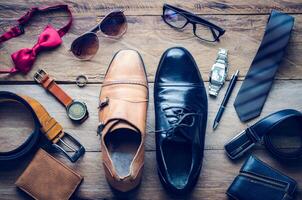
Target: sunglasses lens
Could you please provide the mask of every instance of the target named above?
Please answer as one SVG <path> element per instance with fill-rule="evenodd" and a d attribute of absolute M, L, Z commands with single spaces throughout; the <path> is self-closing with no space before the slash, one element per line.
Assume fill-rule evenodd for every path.
<path fill-rule="evenodd" d="M 120 36 L 125 33 L 125 32 L 127 28 L 127 24 L 125 14 L 124 16 L 123 12 L 119 11 L 120 12 L 113 12 L 106 16 L 106 18 L 104 18 L 100 26 L 101 31 L 105 34 L 109 36 Z"/>
<path fill-rule="evenodd" d="M 215 40 L 214 34 L 216 35 L 220 34 L 218 32 L 213 29 L 210 28 L 206 26 L 200 24 L 196 24 L 196 28 L 195 33 L 196 36 L 207 41 L 214 42 L 212 41 L 216 41 Z M 214 31 L 215 33 L 213 33 Z"/>
<path fill-rule="evenodd" d="M 72 52 L 77 58 L 85 60 L 91 59 L 97 52 L 99 47 L 99 41 L 97 36 L 95 33 L 89 32 L 91 33 L 87 33 L 79 37 L 75 40 L 73 42 L 71 46 L 71 50 Z"/>
<path fill-rule="evenodd" d="M 187 19 L 183 16 L 172 10 L 167 8 L 166 10 L 165 8 L 164 14 L 163 16 L 166 22 L 167 23 L 176 28 L 183 28 L 187 22 Z"/>

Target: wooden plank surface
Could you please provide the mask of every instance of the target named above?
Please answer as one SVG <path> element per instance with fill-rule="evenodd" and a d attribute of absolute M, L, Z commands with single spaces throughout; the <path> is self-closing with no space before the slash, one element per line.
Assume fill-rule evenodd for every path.
<path fill-rule="evenodd" d="M 85 179 L 73 199 L 120 199 L 120 196 L 111 191 L 105 179 L 101 159 L 100 142 L 96 134 L 96 129 L 98 122 L 98 96 L 105 72 L 115 52 L 121 49 L 130 48 L 136 49 L 141 53 L 147 68 L 147 73 L 150 84 L 150 102 L 149 102 L 145 165 L 142 183 L 139 188 L 128 196 L 122 196 L 127 199 L 159 200 L 164 199 L 183 199 L 226 200 L 225 191 L 238 172 L 247 156 L 237 162 L 233 162 L 228 159 L 223 149 L 224 144 L 239 132 L 266 115 L 281 109 L 290 108 L 302 111 L 302 4 L 301 0 L 251 1 L 236 0 L 212 1 L 213 0 L 193 1 L 170 0 L 166 1 L 112 0 L 93 1 L 75 0 L 66 2 L 71 7 L 74 17 L 74 22 L 70 31 L 64 36 L 62 45 L 55 50 L 43 52 L 39 55 L 32 71 L 26 75 L 5 76 L 0 74 L 0 91 L 5 90 L 32 96 L 41 102 L 53 117 L 63 125 L 64 129 L 78 139 L 86 148 L 85 156 L 73 165 L 62 156 L 51 151 L 51 154 L 83 175 Z M 226 88 L 225 86 L 217 99 L 209 98 L 208 126 L 206 134 L 204 163 L 198 183 L 193 191 L 186 197 L 172 196 L 164 190 L 158 178 L 156 169 L 154 126 L 153 83 L 155 74 L 160 57 L 167 48 L 175 46 L 183 46 L 189 50 L 195 59 L 208 88 L 208 74 L 220 47 L 229 49 L 230 56 L 229 60 L 231 65 L 229 74 L 233 73 L 236 69 L 240 69 L 240 80 L 243 80 L 252 60 L 256 53 L 262 38 L 270 9 L 276 9 L 292 14 L 295 18 L 295 25 L 286 54 L 278 72 L 273 86 L 260 117 L 247 123 L 240 123 L 232 104 L 242 82 L 238 82 L 222 120 L 217 130 L 213 132 L 211 126 Z M 127 33 L 119 40 L 106 39 L 99 32 L 100 48 L 97 55 L 90 61 L 79 61 L 72 56 L 68 50 L 73 40 L 100 20 L 105 14 L 115 8 L 125 9 L 129 25 Z M 199 14 L 226 29 L 226 33 L 217 44 L 204 43 L 193 37 L 191 27 L 182 32 L 174 31 L 161 20 L 162 6 L 164 2 L 179 6 Z M 42 68 L 49 72 L 72 97 L 84 100 L 87 104 L 90 114 L 89 119 L 81 125 L 75 125 L 69 120 L 63 107 L 49 94 L 33 82 L 32 76 L 38 68 Z M 67 22 L 66 14 L 62 12 L 52 12 L 36 17 L 26 28 L 26 34 L 0 45 L 0 68 L 8 68 L 12 66 L 10 54 L 18 49 L 26 47 L 32 47 L 44 27 L 49 23 L 58 28 Z M 29 113 L 24 113 L 22 109 L 9 105 L 0 107 L 0 151 L 15 148 L 28 134 L 32 126 L 31 121 L 26 117 Z M 31 160 L 30 156 L 15 166 L 0 166 L 0 199 L 28 199 L 27 195 L 15 188 L 14 183 Z M 22 0 L 6 1 L 0 0 L 0 33 L 2 33 L 15 23 L 16 19 L 25 13 L 29 7 L 53 4 L 51 0 L 35 1 Z M 287 163 L 281 163 L 270 156 L 262 146 L 258 145 L 253 152 L 262 160 L 292 177 L 302 186 L 302 161 L 291 164 Z M 78 88 L 74 83 L 75 79 L 80 74 L 88 75 L 89 83 L 85 88 Z M 285 141 L 286 148 L 290 148 L 295 145 Z M 302 200 L 301 188 L 296 199 Z M 6 139 L 9 132 L 9 140 Z"/>
<path fill-rule="evenodd" d="M 62 124 L 66 131 L 71 133 L 81 140 L 84 146 L 90 151 L 100 151 L 100 142 L 97 140 L 96 131 L 98 123 L 98 97 L 100 90 L 101 84 L 90 84 L 85 88 L 79 88 L 74 84 L 60 84 L 61 87 L 70 94 L 73 98 L 82 100 L 86 102 L 90 115 L 87 121 L 80 126 L 72 123 L 66 114 L 64 107 L 42 88 L 38 85 L 0 85 L 0 91 L 5 90 L 33 97 L 41 102 L 54 118 Z M 207 132 L 206 136 L 205 149 L 213 149 L 222 150 L 225 143 L 231 138 L 248 126 L 256 122 L 259 118 L 253 120 L 247 123 L 241 123 L 231 102 L 233 102 L 242 82 L 239 81 L 234 90 L 234 94 L 231 96 L 230 101 L 224 114 L 221 123 L 215 132 L 212 131 L 212 127 L 213 121 L 223 97 L 222 95 L 219 95 L 217 99 L 208 98 L 209 107 Z M 274 84 L 260 117 L 264 117 L 270 113 L 283 109 L 290 108 L 302 110 L 302 89 L 298 89 L 302 87 L 302 82 L 297 80 L 286 81 L 282 80 L 277 80 Z M 147 124 L 148 123 L 147 132 L 149 132 L 146 143 L 146 150 L 155 150 L 154 133 L 151 133 L 154 129 L 153 84 L 149 84 L 150 90 L 150 95 Z M 19 116 L 19 113 L 16 114 L 12 114 L 11 119 L 2 119 L 2 124 L 0 127 L 10 127 L 11 132 L 15 132 L 20 133 L 24 127 L 15 127 L 14 124 L 13 118 Z M 295 94 L 295 98 L 287 98 L 285 102 L 284 98 L 289 94 Z M 223 87 L 222 94 L 226 92 L 226 87 Z M 206 87 L 208 87 L 208 83 L 206 83 Z M 4 130 L 2 134 L 6 134 Z"/>
<path fill-rule="evenodd" d="M 204 157 L 203 166 L 197 185 L 194 189 L 185 199 L 218 200 L 227 200 L 225 193 L 227 188 L 238 173 L 239 170 L 246 157 L 238 162 L 233 164 L 226 156 L 222 150 L 207 150 Z M 90 152 L 85 154 L 85 156 L 75 164 L 71 164 L 71 163 L 57 154 L 56 157 L 86 177 L 84 181 L 75 195 L 76 198 L 85 199 L 118 199 L 119 195 L 115 195 L 110 189 L 105 179 L 101 159 L 101 155 L 97 152 Z M 171 196 L 171 194 L 165 191 L 160 182 L 156 170 L 156 162 L 155 153 L 151 152 L 145 152 L 145 164 L 142 182 L 139 188 L 128 196 L 123 196 L 124 198 L 146 200 L 154 199 L 158 200 L 175 199 L 184 199 L 184 197 Z M 0 171 L 0 177 L 1 179 L 0 186 L 1 199 L 11 200 L 14 199 L 26 199 L 27 196 L 22 193 L 15 188 L 14 183 L 17 178 L 25 168 L 29 161 L 20 163 L 17 169 L 12 169 L 4 171 Z M 290 176 L 294 177 L 300 184 L 302 181 L 301 170 L 302 166 L 301 163 L 290 166 L 285 166 L 273 159 L 264 150 L 258 150 L 253 153 L 266 162 Z M 299 190 L 297 199 L 302 199 L 301 191 Z"/>
<path fill-rule="evenodd" d="M 63 37 L 64 43 L 56 50 L 40 53 L 31 71 L 27 76 L 21 75 L 10 76 L 0 75 L 0 81 L 33 81 L 32 76 L 38 68 L 43 68 L 50 74 L 60 81 L 74 81 L 77 76 L 82 73 L 88 76 L 89 81 L 96 82 L 102 81 L 107 68 L 115 52 L 121 49 L 125 49 L 129 48 L 138 50 L 142 55 L 144 61 L 147 68 L 148 79 L 152 82 L 161 56 L 166 49 L 175 46 L 183 46 L 191 52 L 195 59 L 198 65 L 204 80 L 208 80 L 208 75 L 216 57 L 218 48 L 228 48 L 230 56 L 230 74 L 240 68 L 240 75 L 242 80 L 244 77 L 256 53 L 263 35 L 268 15 L 210 15 L 205 17 L 225 28 L 226 32 L 219 43 L 215 44 L 211 44 L 200 41 L 192 35 L 192 27 L 188 26 L 183 33 L 172 29 L 162 21 L 161 16 L 132 16 L 128 17 L 129 28 L 124 37 L 117 41 L 106 38 L 100 36 L 100 47 L 96 56 L 90 61 L 81 61 L 75 58 L 69 50 L 73 40 L 84 31 L 87 30 L 96 23 L 96 17 L 84 17 L 74 19 L 74 25 L 69 33 Z M 9 68 L 13 65 L 9 54 L 25 47 L 31 47 L 47 23 L 50 23 L 59 28 L 68 20 L 64 17 L 60 18 L 56 17 L 54 18 L 47 18 L 48 22 L 39 22 L 35 20 L 26 29 L 26 34 L 8 41 L 0 46 L 0 64 L 1 68 Z M 299 58 L 302 53 L 302 15 L 295 15 L 296 22 L 288 48 L 288 50 L 277 74 L 277 79 L 299 79 L 302 75 L 302 60 Z M 3 20 L 3 30 L 8 29 L 9 25 L 14 22 L 11 20 Z"/>
<path fill-rule="evenodd" d="M 97 110 L 97 106 L 98 96 L 101 84 L 91 84 L 82 90 L 73 84 L 60 84 L 62 88 L 69 92 L 72 97 L 85 100 L 90 112 L 90 117 L 83 125 L 79 126 L 72 123 L 65 114 L 64 108 L 39 86 L 40 85 L 4 85 L 0 86 L 0 90 L 5 90 L 28 95 L 33 97 L 40 101 L 51 114 L 54 117 L 62 124 L 65 130 L 80 140 L 87 150 L 86 154 L 79 162 L 72 164 L 60 155 L 56 155 L 64 162 L 85 176 L 85 180 L 76 194 L 76 197 L 92 199 L 110 199 L 115 197 L 110 190 L 106 182 L 101 164 L 100 142 L 96 134 L 96 127 L 98 123 Z M 190 194 L 189 199 L 226 199 L 225 192 L 230 183 L 235 176 L 246 157 L 235 163 L 231 162 L 226 156 L 223 149 L 223 145 L 234 136 L 250 124 L 258 120 L 256 119 L 247 124 L 240 123 L 238 118 L 232 105 L 228 106 L 221 123 L 217 130 L 214 133 L 211 128 L 212 122 L 222 98 L 221 94 L 217 100 L 209 99 L 209 115 L 208 126 L 206 134 L 204 164 L 202 172 L 195 190 Z M 154 193 L 153 199 L 175 199 L 175 197 L 171 197 L 161 186 L 156 173 L 155 150 L 155 141 L 153 130 L 154 125 L 153 84 L 150 84 L 150 98 L 148 114 L 148 134 L 146 144 L 146 162 L 143 181 L 139 189 L 130 197 L 137 199 L 149 199 L 149 195 Z M 298 110 L 302 110 L 302 91 L 296 88 L 302 87 L 302 82 L 298 80 L 284 81 L 286 80 L 276 80 L 260 118 L 272 112 L 289 107 Z M 17 119 L 24 119 L 24 117 L 18 113 L 8 112 L 13 108 L 8 108 L 4 111 L 0 111 L 0 116 L 6 116 L 4 119 L 0 118 L 2 122 L 0 125 L 0 138 L 9 132 L 16 141 L 8 146 L 12 146 L 20 138 L 19 132 L 24 131 L 24 126 L 29 128 L 30 120 L 22 122 L 22 126 L 15 126 Z M 8 188 L 0 190 L 0 194 L 4 195 L 5 199 L 14 199 L 18 197 L 27 198 L 22 193 L 17 192 L 13 184 L 16 179 L 24 169 L 26 165 L 23 162 L 22 166 L 12 170 L 0 172 L 0 177 L 5 182 L 0 182 L 0 188 Z M 302 176 L 300 172 L 302 169 L 302 163 L 297 163 L 297 165 L 283 165 L 274 159 L 264 150 L 262 146 L 257 146 L 254 153 L 278 169 L 291 176 L 302 183 Z M 284 102 L 284 97 L 288 94 L 295 94 L 297 98 L 288 98 Z M 234 94 L 236 94 L 242 81 L 239 81 L 235 89 Z M 235 95 L 232 95 L 230 102 L 233 102 Z M 4 146 L 0 139 L 0 147 Z M 222 93 L 227 89 L 224 86 Z M 221 162 L 218 166 L 217 161 Z M 85 95 L 82 94 L 85 89 Z"/>
<path fill-rule="evenodd" d="M 189 0 L 185 1 L 181 0 L 158 0 L 154 1 L 146 0 L 104 0 L 100 1 L 94 0 L 87 1 L 83 0 L 75 0 L 71 2 L 66 1 L 70 6 L 74 14 L 83 16 L 92 15 L 104 15 L 111 10 L 116 9 L 123 9 L 128 11 L 130 15 L 158 15 L 162 14 L 162 5 L 165 3 L 172 4 L 194 12 L 198 14 L 250 14 L 269 13 L 271 9 L 276 9 L 290 13 L 302 13 L 302 6 L 300 0 L 280 0 L 270 1 L 256 0 L 252 1 L 238 0 L 229 0 L 219 1 L 205 0 L 201 1 Z M 12 15 L 26 12 L 29 5 L 40 6 L 42 3 L 38 1 L 32 1 L 18 0 L 10 1 L 0 0 L 1 9 L 7 11 L 1 13 L 0 17 L 6 17 L 10 18 Z M 49 0 L 43 0 L 43 6 L 53 4 L 53 1 Z"/>

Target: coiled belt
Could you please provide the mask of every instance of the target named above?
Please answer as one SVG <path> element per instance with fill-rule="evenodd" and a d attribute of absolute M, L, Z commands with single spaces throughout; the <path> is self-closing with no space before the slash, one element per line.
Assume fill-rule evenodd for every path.
<path fill-rule="evenodd" d="M 80 157 L 84 154 L 85 150 L 83 146 L 75 139 L 70 135 L 68 133 L 64 132 L 62 126 L 52 117 L 48 113 L 45 109 L 39 102 L 32 98 L 27 96 L 20 96 L 16 94 L 9 92 L 4 91 L 0 91 L 0 104 L 6 102 L 17 102 L 25 106 L 30 112 L 34 121 L 35 128 L 32 134 L 28 137 L 24 143 L 15 149 L 11 151 L 7 152 L 0 152 L 0 161 L 7 161 L 16 160 L 24 156 L 37 146 L 42 132 L 52 144 L 53 147 L 63 153 L 71 162 L 75 162 Z M 64 150 L 68 148 L 68 151 Z M 69 144 L 72 143 L 72 145 Z"/>
<path fill-rule="evenodd" d="M 265 147 L 270 152 L 276 157 L 282 159 L 288 160 L 289 159 L 297 159 L 302 158 L 302 145 L 294 151 L 286 153 L 281 151 L 273 145 L 271 137 L 279 128 L 285 125 L 289 128 L 288 132 L 293 131 L 297 131 L 292 129 L 299 129 L 298 131 L 301 132 L 301 139 L 302 137 L 302 113 L 296 110 L 290 109 L 285 109 L 274 113 L 262 119 L 256 123 L 252 126 L 243 131 L 236 136 L 229 142 L 224 146 L 228 156 L 232 159 L 235 159 L 240 157 L 248 150 L 258 143 L 263 139 Z"/>

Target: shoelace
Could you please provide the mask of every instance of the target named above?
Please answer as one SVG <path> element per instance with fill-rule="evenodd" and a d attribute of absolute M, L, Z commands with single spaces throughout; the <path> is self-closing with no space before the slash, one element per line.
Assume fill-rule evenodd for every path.
<path fill-rule="evenodd" d="M 186 140 L 190 141 L 193 139 L 188 135 L 186 134 L 182 131 L 176 131 L 176 129 L 184 127 L 190 127 L 194 126 L 195 122 L 195 117 L 193 117 L 190 124 L 186 123 L 186 119 L 191 116 L 201 116 L 201 114 L 192 112 L 185 113 L 185 110 L 189 110 L 188 109 L 181 107 L 176 107 L 170 106 L 172 107 L 167 107 L 163 109 L 167 118 L 175 118 L 178 120 L 170 122 L 172 121 L 168 121 L 171 125 L 171 127 L 167 129 L 164 129 L 152 131 L 152 132 L 157 133 L 165 133 L 167 138 L 172 139 L 176 137 L 181 137 L 185 139 Z M 173 113 L 170 114 L 165 111 L 170 110 L 171 108 Z"/>

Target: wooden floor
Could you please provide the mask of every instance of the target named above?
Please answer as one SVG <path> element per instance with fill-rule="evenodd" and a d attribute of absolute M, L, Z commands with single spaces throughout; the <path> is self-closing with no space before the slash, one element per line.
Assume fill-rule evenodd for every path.
<path fill-rule="evenodd" d="M 186 198 L 190 199 L 219 200 L 227 199 L 225 192 L 236 175 L 247 156 L 235 163 L 230 161 L 225 154 L 223 147 L 225 143 L 243 129 L 270 113 L 286 108 L 302 109 L 302 0 L 281 0 L 269 1 L 255 0 L 251 1 L 237 0 L 212 1 L 208 0 L 194 1 L 172 0 L 168 1 L 156 0 L 94 0 L 90 1 L 80 0 L 66 1 L 70 6 L 74 16 L 74 22 L 70 31 L 64 36 L 62 45 L 57 49 L 41 53 L 38 58 L 31 72 L 26 75 L 0 76 L 0 90 L 5 90 L 31 96 L 40 101 L 52 115 L 62 124 L 66 131 L 77 137 L 87 150 L 84 156 L 77 162 L 73 164 L 58 154 L 52 154 L 84 176 L 85 180 L 75 194 L 75 198 L 84 199 L 113 199 L 117 198 L 110 189 L 105 179 L 101 161 L 100 142 L 96 134 L 96 130 L 98 122 L 98 97 L 104 74 L 114 53 L 120 49 L 130 48 L 138 50 L 142 54 L 147 70 L 148 78 L 150 82 L 150 98 L 148 114 L 148 133 L 154 129 L 153 87 L 154 77 L 161 54 L 169 47 L 182 46 L 188 49 L 195 58 L 205 82 L 208 87 L 208 74 L 220 47 L 229 49 L 230 74 L 234 73 L 236 69 L 240 69 L 240 80 L 237 85 L 218 129 L 213 133 L 211 126 L 226 88 L 225 86 L 217 99 L 209 99 L 208 125 L 206 134 L 205 149 L 205 155 L 199 180 L 195 188 Z M 273 86 L 260 117 L 248 123 L 240 123 L 232 104 L 247 71 L 261 41 L 269 13 L 272 8 L 292 14 L 295 18 L 295 24 L 286 54 L 278 72 Z M 100 48 L 97 55 L 90 61 L 79 61 L 72 56 L 68 50 L 73 39 L 90 28 L 108 12 L 115 8 L 124 9 L 128 20 L 128 31 L 121 40 L 111 40 L 100 36 Z M 183 32 L 174 31 L 161 20 L 162 6 L 165 1 L 197 13 L 224 28 L 226 33 L 217 44 L 204 43 L 193 37 L 190 26 Z M 79 126 L 72 123 L 68 118 L 63 107 L 50 95 L 39 86 L 34 83 L 32 76 L 38 68 L 43 68 L 57 80 L 60 84 L 72 97 L 84 100 L 88 106 L 90 117 L 85 123 Z M 26 29 L 26 34 L 0 45 L 0 69 L 12 67 L 10 54 L 23 47 L 32 47 L 36 41 L 39 34 L 48 22 L 58 28 L 67 22 L 66 14 L 62 12 L 54 12 L 35 18 Z M 155 145 L 154 134 L 149 133 L 147 137 L 145 159 L 145 165 L 142 183 L 138 190 L 128 196 L 129 199 L 150 199 L 154 200 L 175 199 L 183 199 L 179 197 L 171 197 L 161 185 L 156 172 Z M 24 113 L 10 107 L 0 107 L 0 151 L 12 149 L 14 144 L 24 138 L 30 129 L 31 121 L 24 119 Z M 22 0 L 6 1 L 0 0 L 0 23 L 1 33 L 8 29 L 12 24 L 32 6 L 44 6 L 52 3 L 51 0 L 30 1 Z M 0 171 L 0 199 L 28 199 L 27 195 L 17 190 L 14 184 L 31 159 L 27 158 L 15 166 L 7 167 Z M 295 179 L 302 187 L 302 162 L 297 162 L 293 165 L 283 164 L 272 158 L 260 145 L 252 152 L 261 159 Z M 89 79 L 89 84 L 84 88 L 78 88 L 75 84 L 75 78 L 81 74 L 86 75 Z M 302 199 L 302 192 L 299 188 L 297 199 Z M 7 135 L 11 136 L 8 141 L 4 139 Z"/>

